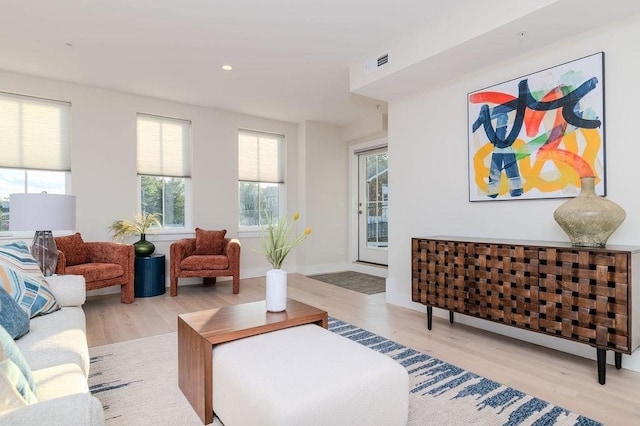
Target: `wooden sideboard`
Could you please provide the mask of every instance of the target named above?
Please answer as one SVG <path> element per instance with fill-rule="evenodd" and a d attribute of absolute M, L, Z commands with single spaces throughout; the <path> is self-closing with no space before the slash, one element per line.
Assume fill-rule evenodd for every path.
<path fill-rule="evenodd" d="M 622 353 L 631 354 L 640 344 L 640 314 L 632 318 L 633 307 L 639 307 L 640 290 L 633 291 L 632 270 L 640 271 L 640 247 L 608 246 L 604 248 L 573 247 L 568 243 L 533 241 L 474 239 L 438 236 L 412 239 L 412 300 L 426 305 L 428 330 L 432 329 L 432 307 L 442 308 L 450 312 L 449 318 L 453 323 L 453 313 L 459 313 L 515 327 L 587 344 L 597 348 L 598 381 L 605 384 L 606 362 L 606 350 L 614 351 L 616 368 L 621 368 Z"/>

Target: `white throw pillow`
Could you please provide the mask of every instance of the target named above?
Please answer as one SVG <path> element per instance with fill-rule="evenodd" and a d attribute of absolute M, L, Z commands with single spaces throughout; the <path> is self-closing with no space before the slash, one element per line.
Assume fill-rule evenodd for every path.
<path fill-rule="evenodd" d="M 0 414 L 37 402 L 37 398 L 31 389 L 29 384 L 22 372 L 18 367 L 11 359 L 5 358 L 4 351 L 0 345 Z"/>

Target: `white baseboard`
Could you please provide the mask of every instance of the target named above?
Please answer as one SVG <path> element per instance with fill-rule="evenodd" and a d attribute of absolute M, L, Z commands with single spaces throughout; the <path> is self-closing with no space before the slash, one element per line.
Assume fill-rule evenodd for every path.
<path fill-rule="evenodd" d="M 349 269 L 346 263 L 333 263 L 331 264 L 311 265 L 301 266 L 297 268 L 297 273 L 307 276 L 308 275 L 313 275 L 345 271 Z"/>
<path fill-rule="evenodd" d="M 369 264 L 360 262 L 354 262 L 348 265 L 348 270 L 367 274 L 383 278 L 387 278 L 388 274 L 388 269 L 386 266 L 382 266 L 373 264 Z"/>
<path fill-rule="evenodd" d="M 363 273 L 384 278 L 387 278 L 387 268 L 379 266 L 360 263 L 334 263 L 332 264 L 312 265 L 287 268 L 287 273 L 298 273 L 302 275 L 313 275 L 347 271 L 351 271 Z M 241 269 L 240 276 L 241 279 L 261 277 L 265 277 L 267 269 L 262 268 Z M 86 296 L 93 296 L 118 293 L 121 291 L 119 285 L 96 290 L 88 291 Z M 179 281 L 179 286 L 202 284 L 202 278 L 181 278 Z M 217 277 L 221 281 L 231 280 L 231 277 Z M 167 274 L 165 286 L 169 288 L 169 277 Z"/>

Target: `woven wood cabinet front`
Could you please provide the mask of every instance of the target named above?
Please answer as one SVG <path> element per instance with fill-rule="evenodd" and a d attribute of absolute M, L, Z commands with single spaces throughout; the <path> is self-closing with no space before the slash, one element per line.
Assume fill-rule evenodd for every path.
<path fill-rule="evenodd" d="M 615 250 L 527 245 L 505 242 L 473 242 L 420 238 L 412 238 L 412 300 L 427 305 L 517 327 L 589 344 L 597 347 L 630 354 L 634 348 L 631 339 L 631 252 Z"/>

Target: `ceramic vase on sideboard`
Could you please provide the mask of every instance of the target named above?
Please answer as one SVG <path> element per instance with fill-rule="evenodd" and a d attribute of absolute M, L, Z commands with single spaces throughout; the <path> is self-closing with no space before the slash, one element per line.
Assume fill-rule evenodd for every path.
<path fill-rule="evenodd" d="M 272 269 L 266 272 L 266 308 L 268 312 L 280 312 L 286 310 L 287 302 L 287 272 L 281 269 Z"/>
<path fill-rule="evenodd" d="M 580 247 L 604 247 L 609 237 L 620 225 L 626 217 L 626 213 L 624 209 L 615 203 L 595 193 L 595 176 L 581 177 L 581 191 L 578 196 L 569 200 L 556 209 L 554 213 L 554 218 L 570 239 L 573 246 Z"/>

